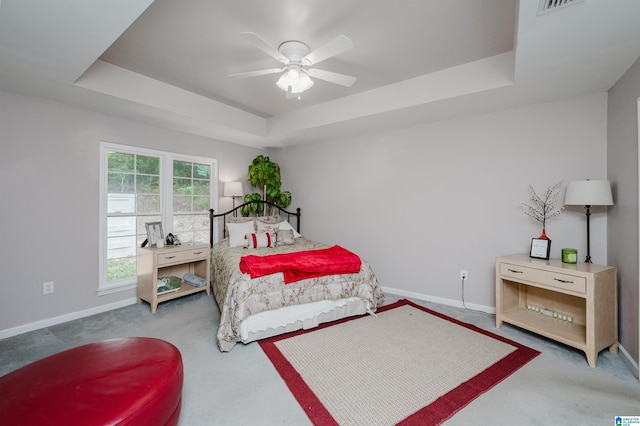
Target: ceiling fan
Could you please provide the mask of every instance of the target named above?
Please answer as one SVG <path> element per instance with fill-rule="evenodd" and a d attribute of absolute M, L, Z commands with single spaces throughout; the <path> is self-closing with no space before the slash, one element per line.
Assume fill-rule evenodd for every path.
<path fill-rule="evenodd" d="M 258 35 L 252 32 L 240 33 L 244 39 L 282 63 L 284 67 L 237 73 L 228 75 L 235 78 L 244 78 L 279 73 L 283 73 L 275 85 L 287 93 L 287 97 L 299 97 L 299 94 L 311 88 L 314 83 L 310 77 L 316 78 L 346 87 L 350 87 L 356 81 L 355 77 L 343 74 L 308 67 L 349 50 L 354 47 L 350 39 L 344 35 L 340 35 L 312 52 L 305 43 L 294 40 L 282 42 L 276 50 Z"/>

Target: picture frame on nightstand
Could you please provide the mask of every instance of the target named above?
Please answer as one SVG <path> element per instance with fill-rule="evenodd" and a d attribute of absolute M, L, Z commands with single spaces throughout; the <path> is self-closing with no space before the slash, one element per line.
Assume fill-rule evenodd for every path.
<path fill-rule="evenodd" d="M 162 227 L 162 223 L 159 221 L 155 222 L 149 222 L 145 223 L 148 243 L 150 247 L 157 246 L 157 240 L 164 240 L 164 237 Z"/>
<path fill-rule="evenodd" d="M 532 238 L 530 253 L 530 258 L 535 258 L 549 260 L 550 254 L 551 239 L 546 239 Z"/>

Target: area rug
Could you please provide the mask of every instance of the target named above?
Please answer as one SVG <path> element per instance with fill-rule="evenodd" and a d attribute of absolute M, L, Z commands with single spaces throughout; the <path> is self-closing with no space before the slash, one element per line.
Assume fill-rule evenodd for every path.
<path fill-rule="evenodd" d="M 406 300 L 379 308 L 376 314 L 324 325 L 312 330 L 292 333 L 260 341 L 260 345 L 314 425 L 438 425 L 537 356 L 539 352 L 518 343 L 428 309 Z"/>

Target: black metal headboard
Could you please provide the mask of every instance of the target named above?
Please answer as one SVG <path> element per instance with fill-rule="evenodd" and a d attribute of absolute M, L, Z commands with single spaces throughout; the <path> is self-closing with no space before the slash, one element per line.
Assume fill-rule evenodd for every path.
<path fill-rule="evenodd" d="M 288 211 L 268 201 L 258 200 L 244 203 L 226 212 L 217 214 L 214 213 L 214 209 L 210 209 L 210 245 L 212 248 L 214 243 L 213 239 L 214 219 L 218 217 L 223 217 L 223 238 L 226 237 L 226 226 L 227 216 L 237 216 L 237 211 L 242 209 L 245 205 L 257 203 L 270 206 L 273 208 L 277 209 L 280 216 L 286 215 L 286 221 L 291 222 L 291 216 L 296 217 L 296 231 L 300 233 L 300 223 L 301 209 L 297 207 L 296 212 Z"/>

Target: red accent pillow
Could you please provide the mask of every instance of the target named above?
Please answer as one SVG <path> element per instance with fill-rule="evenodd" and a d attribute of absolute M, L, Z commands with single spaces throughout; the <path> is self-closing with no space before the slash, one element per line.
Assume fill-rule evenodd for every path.
<path fill-rule="evenodd" d="M 266 232 L 260 232 L 258 233 L 249 233 L 245 235 L 245 239 L 248 239 L 248 248 L 262 248 L 275 247 L 276 239 L 272 233 Z"/>

